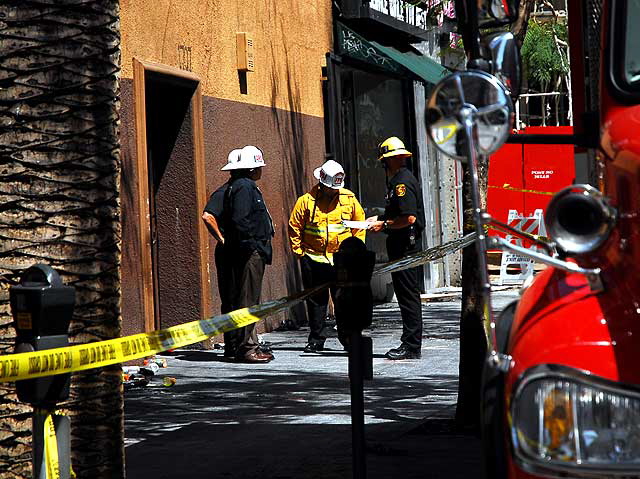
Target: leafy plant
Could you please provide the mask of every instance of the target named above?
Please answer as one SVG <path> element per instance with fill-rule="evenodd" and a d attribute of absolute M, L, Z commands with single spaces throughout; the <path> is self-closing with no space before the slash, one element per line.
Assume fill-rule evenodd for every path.
<path fill-rule="evenodd" d="M 566 46 L 567 36 L 567 28 L 565 24 L 554 22 L 539 23 L 532 19 L 529 24 L 521 52 L 524 67 L 530 82 L 539 86 L 541 91 L 548 91 L 549 85 L 555 82 L 559 77 L 569 72 L 566 50 L 558 45 L 558 40 Z"/>

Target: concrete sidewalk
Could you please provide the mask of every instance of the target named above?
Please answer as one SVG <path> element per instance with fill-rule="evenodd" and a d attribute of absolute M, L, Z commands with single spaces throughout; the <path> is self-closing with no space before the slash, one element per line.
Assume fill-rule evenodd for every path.
<path fill-rule="evenodd" d="M 328 338 L 325 351 L 319 354 L 302 353 L 308 330 L 297 331 L 273 332 L 262 336 L 272 346 L 276 359 L 267 365 L 254 365 L 222 362 L 222 350 L 205 351 L 183 350 L 166 357 L 170 367 L 161 370 L 149 386 L 127 390 L 125 394 L 125 421 L 127 478 L 278 478 L 351 478 L 351 440 L 349 383 L 347 375 L 347 358 L 336 338 Z M 374 341 L 374 379 L 365 383 L 367 453 L 368 478 L 461 478 L 480 477 L 479 440 L 455 433 L 452 426 L 457 391 L 460 301 L 427 303 L 423 305 L 424 331 L 422 359 L 392 362 L 382 356 L 389 348 L 397 346 L 401 330 L 399 308 L 393 302 L 375 307 L 372 328 L 366 332 Z M 497 311 L 517 296 L 510 290 L 494 294 L 494 307 Z M 162 387 L 162 376 L 174 376 L 178 381 L 174 387 Z"/>

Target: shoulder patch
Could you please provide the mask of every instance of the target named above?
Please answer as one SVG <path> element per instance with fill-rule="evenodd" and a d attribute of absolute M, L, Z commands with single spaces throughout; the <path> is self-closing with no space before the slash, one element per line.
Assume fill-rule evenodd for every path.
<path fill-rule="evenodd" d="M 396 195 L 399 197 L 405 196 L 406 192 L 406 185 L 401 183 L 401 184 L 396 185 L 395 190 Z"/>

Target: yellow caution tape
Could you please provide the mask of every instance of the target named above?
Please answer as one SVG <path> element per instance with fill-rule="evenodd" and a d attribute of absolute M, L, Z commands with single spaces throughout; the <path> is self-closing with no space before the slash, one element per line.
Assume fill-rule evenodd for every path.
<path fill-rule="evenodd" d="M 206 339 L 217 334 L 230 331 L 256 322 L 265 317 L 289 308 L 321 290 L 328 287 L 329 283 L 277 300 L 264 303 L 207 319 L 195 321 L 161 330 L 92 343 L 31 352 L 12 354 L 0 357 L 0 382 L 23 380 L 96 368 L 150 356 L 171 349 L 180 348 Z"/>
<path fill-rule="evenodd" d="M 44 444 L 45 464 L 47 476 L 47 479 L 58 479 L 60 476 L 57 441 L 52 413 L 49 412 L 46 417 L 44 423 Z"/>
<path fill-rule="evenodd" d="M 60 463 L 59 459 L 57 438 L 55 428 L 54 416 L 56 416 L 56 412 L 43 409 L 36 410 L 36 412 L 42 415 L 46 415 L 43 425 L 44 453 L 44 458 L 46 474 L 47 479 L 60 479 Z M 77 478 L 73 470 L 70 465 L 69 476 L 73 479 Z"/>
<path fill-rule="evenodd" d="M 463 237 L 435 247 L 383 264 L 377 267 L 374 272 L 374 276 L 380 274 L 394 272 L 419 266 L 428 262 L 436 260 L 463 248 L 475 242 L 477 236 L 475 232 Z"/>
<path fill-rule="evenodd" d="M 500 189 L 517 192 L 525 193 L 529 193 L 543 195 L 553 196 L 556 192 L 549 192 L 533 190 L 525 189 L 521 189 L 512 187 L 508 184 L 505 184 L 502 186 L 489 185 L 488 188 Z"/>
<path fill-rule="evenodd" d="M 103 367 L 149 356 L 171 349 L 176 349 L 207 339 L 212 336 L 252 324 L 268 316 L 288 309 L 320 291 L 329 287 L 331 283 L 327 283 L 283 298 L 224 314 L 175 326 L 165 329 L 97 342 L 32 352 L 19 353 L 0 356 L 0 382 L 16 381 Z M 472 243 L 475 239 L 475 233 L 450 242 L 383 265 L 376 269 L 374 275 L 393 272 L 415 267 L 445 256 Z"/>

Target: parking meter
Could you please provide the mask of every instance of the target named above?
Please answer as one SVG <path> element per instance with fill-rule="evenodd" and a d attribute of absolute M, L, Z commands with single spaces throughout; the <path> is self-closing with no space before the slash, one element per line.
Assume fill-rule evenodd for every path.
<path fill-rule="evenodd" d="M 28 268 L 23 274 L 19 285 L 10 287 L 10 301 L 15 328 L 17 333 L 15 351 L 17 353 L 37 351 L 68 346 L 68 330 L 75 303 L 75 289 L 64 285 L 58 273 L 46 264 L 37 264 Z M 16 381 L 18 400 L 38 406 L 52 405 L 68 398 L 70 386 L 70 373 L 25 380 Z"/>
<path fill-rule="evenodd" d="M 363 379 L 373 379 L 373 369 L 372 341 L 370 337 L 364 338 L 361 332 L 372 323 L 373 300 L 370 283 L 375 263 L 375 253 L 367 250 L 363 241 L 356 237 L 350 237 L 342 242 L 338 252 L 333 256 L 337 282 L 334 303 L 334 309 L 339 330 L 348 333 L 349 369 L 351 405 L 352 439 L 352 470 L 354 479 L 366 479 L 366 449 L 364 425 L 364 396 Z"/>
<path fill-rule="evenodd" d="M 361 331 L 371 325 L 373 300 L 370 283 L 375 263 L 375 253 L 366 249 L 364 242 L 358 238 L 352 237 L 342 241 L 338 252 L 334 254 L 334 263 L 337 279 L 337 288 L 335 300 L 335 312 L 337 320 L 346 332 Z"/>

